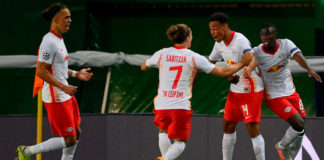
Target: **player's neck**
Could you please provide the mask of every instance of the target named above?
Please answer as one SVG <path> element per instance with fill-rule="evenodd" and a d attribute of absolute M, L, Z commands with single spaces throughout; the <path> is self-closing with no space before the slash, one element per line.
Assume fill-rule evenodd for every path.
<path fill-rule="evenodd" d="M 187 43 L 186 42 L 182 43 L 177 43 L 173 45 L 176 47 L 181 48 L 186 47 L 184 48 L 188 48 L 191 46 Z"/>
<path fill-rule="evenodd" d="M 224 40 L 224 41 L 227 45 L 231 40 L 232 29 L 231 31 L 231 29 L 227 29 L 225 33 Z"/>
<path fill-rule="evenodd" d="M 275 40 L 274 44 L 267 46 L 269 47 L 264 46 L 264 49 L 269 52 L 274 52 L 277 48 L 277 44 Z"/>
<path fill-rule="evenodd" d="M 57 36 L 60 38 L 62 38 L 63 33 L 62 32 L 61 33 L 59 29 L 52 24 L 50 30 L 52 32 Z"/>

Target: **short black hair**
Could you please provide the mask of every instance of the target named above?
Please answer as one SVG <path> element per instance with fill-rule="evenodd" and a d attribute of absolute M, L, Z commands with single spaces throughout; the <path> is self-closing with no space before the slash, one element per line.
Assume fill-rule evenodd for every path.
<path fill-rule="evenodd" d="M 67 6 L 63 4 L 59 3 L 54 3 L 52 4 L 47 8 L 42 11 L 42 15 L 44 19 L 51 22 L 54 16 L 62 9 L 67 8 Z"/>
<path fill-rule="evenodd" d="M 221 24 L 229 23 L 228 22 L 228 16 L 225 14 L 221 12 L 217 12 L 213 13 L 210 17 L 209 22 L 216 21 L 217 21 Z"/>
<path fill-rule="evenodd" d="M 269 23 L 264 23 L 261 27 L 261 31 L 264 29 L 266 29 L 270 32 L 277 32 L 277 30 L 276 26 L 272 23 L 271 23 L 267 22 Z M 271 28 L 272 28 L 272 31 L 268 30 Z"/>

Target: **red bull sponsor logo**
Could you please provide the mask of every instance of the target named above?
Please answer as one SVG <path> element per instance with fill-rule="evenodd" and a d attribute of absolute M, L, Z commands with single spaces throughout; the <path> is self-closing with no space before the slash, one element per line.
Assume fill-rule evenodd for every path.
<path fill-rule="evenodd" d="M 275 65 L 271 67 L 267 72 L 276 72 L 280 70 L 282 68 L 286 66 L 283 65 Z"/>
<path fill-rule="evenodd" d="M 226 63 L 229 64 L 237 64 L 235 62 L 230 59 L 227 59 Z"/>

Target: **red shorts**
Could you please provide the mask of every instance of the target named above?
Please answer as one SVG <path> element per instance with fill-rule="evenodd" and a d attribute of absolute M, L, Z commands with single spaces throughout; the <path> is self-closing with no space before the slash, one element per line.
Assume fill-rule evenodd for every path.
<path fill-rule="evenodd" d="M 307 116 L 306 115 L 302 101 L 298 93 L 296 92 L 295 91 L 292 95 L 283 97 L 280 97 L 268 100 L 265 100 L 265 103 L 268 107 L 270 109 L 281 118 L 285 120 L 286 120 L 293 115 L 297 113 L 298 113 L 303 117 Z"/>
<path fill-rule="evenodd" d="M 191 117 L 194 111 L 190 110 L 178 110 L 180 109 L 174 110 L 155 110 L 154 108 L 153 112 L 155 113 L 154 125 L 163 130 L 168 130 L 168 137 L 171 139 L 188 140 L 190 136 L 191 128 Z"/>
<path fill-rule="evenodd" d="M 227 100 L 225 106 L 224 119 L 230 121 L 236 122 L 245 120 L 245 123 L 256 122 L 260 122 L 261 110 L 261 106 L 263 94 L 263 91 L 251 93 L 235 93 L 230 91 L 228 94 Z"/>
<path fill-rule="evenodd" d="M 72 135 L 76 134 L 76 127 L 80 125 L 81 120 L 79 110 L 79 108 L 76 100 L 74 96 L 72 98 L 64 102 L 54 103 L 46 103 L 44 102 L 45 107 L 47 111 L 49 123 L 50 123 L 53 135 L 59 135 L 63 137 Z"/>

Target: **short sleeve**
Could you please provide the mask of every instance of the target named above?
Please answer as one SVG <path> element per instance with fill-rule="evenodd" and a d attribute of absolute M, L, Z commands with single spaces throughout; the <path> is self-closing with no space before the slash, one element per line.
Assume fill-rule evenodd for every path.
<path fill-rule="evenodd" d="M 154 67 L 158 66 L 158 65 L 162 52 L 163 48 L 162 50 L 160 50 L 156 52 L 151 56 L 153 57 L 150 57 L 150 58 L 146 60 L 146 66 L 150 67 Z"/>
<path fill-rule="evenodd" d="M 255 53 L 256 53 L 258 48 L 259 47 L 255 47 L 251 50 Z"/>
<path fill-rule="evenodd" d="M 251 44 L 247 38 L 243 36 L 243 37 L 240 42 L 239 44 L 241 45 L 240 48 L 242 48 L 243 53 L 242 51 L 243 55 L 244 54 L 251 51 L 253 52 L 252 47 L 251 49 Z"/>
<path fill-rule="evenodd" d="M 257 58 L 258 56 L 257 52 L 258 54 L 258 48 L 260 47 L 256 46 L 258 47 L 253 47 L 252 51 Z"/>
<path fill-rule="evenodd" d="M 55 49 L 55 45 L 54 43 L 46 42 L 43 41 L 39 49 L 38 61 L 41 62 L 49 64 L 52 64 L 54 57 L 56 53 Z"/>
<path fill-rule="evenodd" d="M 208 59 L 196 53 L 194 54 L 194 58 L 196 65 L 196 67 L 200 70 L 205 71 L 203 72 L 209 73 L 214 69 L 215 65 L 208 61 Z"/>
<path fill-rule="evenodd" d="M 295 53 L 300 52 L 300 49 L 298 48 L 297 47 L 291 40 L 287 39 L 286 38 L 287 48 L 287 53 L 289 53 L 291 58 L 292 57 L 293 57 Z"/>
<path fill-rule="evenodd" d="M 209 58 L 210 61 L 221 61 L 222 59 L 222 57 L 217 47 L 217 42 L 215 42 L 215 44 L 211 53 L 208 58 Z"/>

